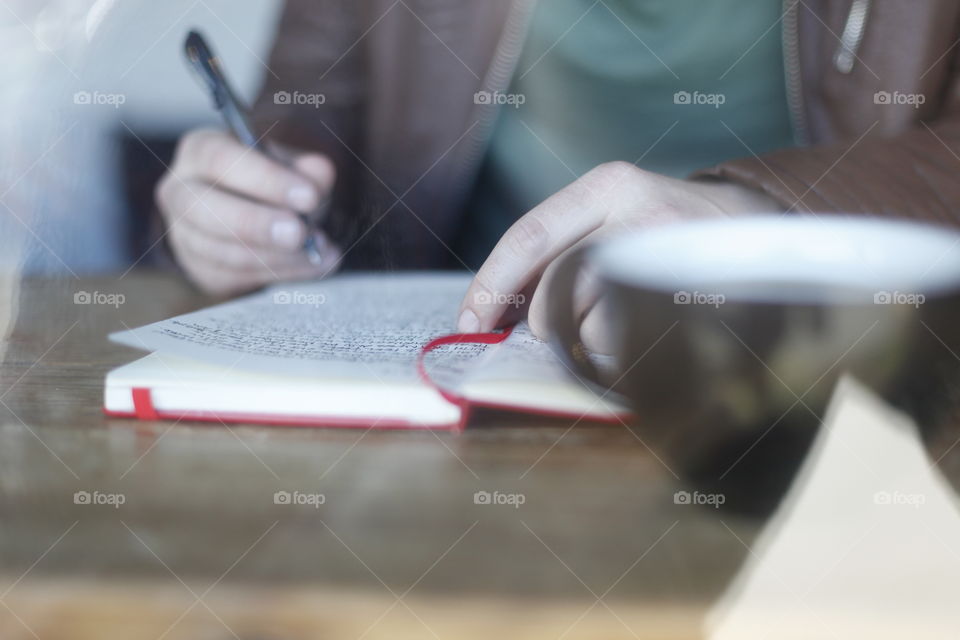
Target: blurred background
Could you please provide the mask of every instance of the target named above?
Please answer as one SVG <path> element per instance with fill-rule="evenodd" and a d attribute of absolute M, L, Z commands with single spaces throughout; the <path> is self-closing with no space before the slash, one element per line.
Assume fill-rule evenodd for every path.
<path fill-rule="evenodd" d="M 187 29 L 198 27 L 210 35 L 244 99 L 251 102 L 259 89 L 282 2 L 278 0 L 168 0 L 5 0 L 0 3 L 0 27 L 8 58 L 0 70 L 0 147 L 4 156 L 0 171 L 0 241 L 4 273 L 76 275 L 114 271 L 156 263 L 159 252 L 149 245 L 147 230 L 153 210 L 152 188 L 169 162 L 178 136 L 186 129 L 205 124 L 220 126 L 219 119 L 184 63 L 181 46 Z"/>

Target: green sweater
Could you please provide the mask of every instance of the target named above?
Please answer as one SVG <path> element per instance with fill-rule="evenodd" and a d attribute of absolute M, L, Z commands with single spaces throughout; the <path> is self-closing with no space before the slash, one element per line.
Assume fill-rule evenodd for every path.
<path fill-rule="evenodd" d="M 535 12 L 509 91 L 491 98 L 502 104 L 456 251 L 469 266 L 478 268 L 503 232 L 521 215 L 595 166 L 608 161 L 625 160 L 647 170 L 677 177 L 731 158 L 762 153 L 793 144 L 783 73 L 780 0 L 608 0 L 542 0 Z"/>

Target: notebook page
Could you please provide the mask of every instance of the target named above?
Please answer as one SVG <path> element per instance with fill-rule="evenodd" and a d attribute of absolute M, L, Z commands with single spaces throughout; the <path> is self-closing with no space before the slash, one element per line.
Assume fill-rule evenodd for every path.
<path fill-rule="evenodd" d="M 558 358 L 549 344 L 535 336 L 526 322 L 517 324 L 509 337 L 501 344 L 491 348 L 483 359 L 481 365 L 469 371 L 464 382 L 493 381 L 519 381 L 530 380 L 545 384 L 555 383 L 576 386 L 583 386 Z M 595 366 L 605 371 L 612 371 L 614 366 L 613 358 L 607 355 L 591 354 L 591 358 Z"/>
<path fill-rule="evenodd" d="M 489 349 L 483 359 L 482 364 L 469 372 L 465 382 L 474 382 L 482 380 L 522 380 L 531 379 L 546 382 L 565 382 L 569 380 L 567 372 L 547 344 L 535 337 L 525 321 L 515 326 L 509 337 L 502 343 Z"/>
<path fill-rule="evenodd" d="M 566 412 L 581 416 L 628 415 L 628 410 L 616 403 L 612 397 L 600 397 L 575 377 L 557 357 L 547 343 L 535 337 L 526 323 L 519 323 L 503 343 L 490 348 L 477 365 L 470 368 L 459 378 L 458 390 L 473 401 L 538 410 Z M 613 366 L 613 359 L 609 356 L 594 355 L 592 359 L 595 365 L 605 370 Z"/>
<path fill-rule="evenodd" d="M 416 382 L 416 358 L 425 343 L 438 336 L 454 332 L 458 306 L 470 282 L 470 274 L 417 273 L 409 274 L 345 274 L 319 282 L 280 285 L 247 297 L 110 336 L 112 340 L 135 348 L 169 354 L 233 368 L 278 374 L 379 380 L 386 382 Z M 484 350 L 481 345 L 463 344 L 444 351 L 443 358 L 433 364 L 447 375 L 455 375 Z"/>

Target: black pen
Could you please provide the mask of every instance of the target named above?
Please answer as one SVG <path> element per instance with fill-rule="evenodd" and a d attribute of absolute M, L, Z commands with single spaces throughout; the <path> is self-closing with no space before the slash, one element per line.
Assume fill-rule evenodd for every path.
<path fill-rule="evenodd" d="M 221 114 L 232 133 L 241 143 L 264 154 L 287 167 L 289 164 L 270 150 L 255 133 L 247 117 L 247 111 L 236 96 L 222 69 L 221 63 L 200 33 L 192 29 L 188 34 L 184 44 L 185 55 L 191 67 L 207 86 L 210 91 L 215 107 Z M 319 264 L 323 258 L 316 245 L 313 230 L 319 227 L 326 215 L 330 203 L 329 198 L 323 198 L 317 208 L 309 214 L 298 214 L 308 229 L 303 247 L 312 263 Z"/>

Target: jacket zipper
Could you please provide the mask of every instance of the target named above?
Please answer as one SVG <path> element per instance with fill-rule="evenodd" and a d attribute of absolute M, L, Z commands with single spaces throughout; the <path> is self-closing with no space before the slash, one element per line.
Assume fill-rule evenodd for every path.
<path fill-rule="evenodd" d="M 840 45 L 834 57 L 835 66 L 840 73 L 848 74 L 852 71 L 856 61 L 856 54 L 864 36 L 866 23 L 872 0 L 853 0 L 843 32 L 840 39 Z"/>
<path fill-rule="evenodd" d="M 800 63 L 798 17 L 799 7 L 799 0 L 784 0 L 782 32 L 786 89 L 789 110 L 795 141 L 800 147 L 809 144 L 809 135 L 802 97 L 802 83 Z"/>
<path fill-rule="evenodd" d="M 494 54 L 493 60 L 481 85 L 481 90 L 490 92 L 505 91 L 508 87 L 513 75 L 521 53 L 536 0 L 516 0 L 510 9 L 505 24 L 502 37 Z M 463 156 L 458 168 L 457 185 L 453 192 L 455 202 L 461 202 L 467 195 L 492 135 L 499 106 L 492 104 L 478 104 L 474 112 L 474 121 L 479 123 L 468 139 L 468 147 Z"/>

